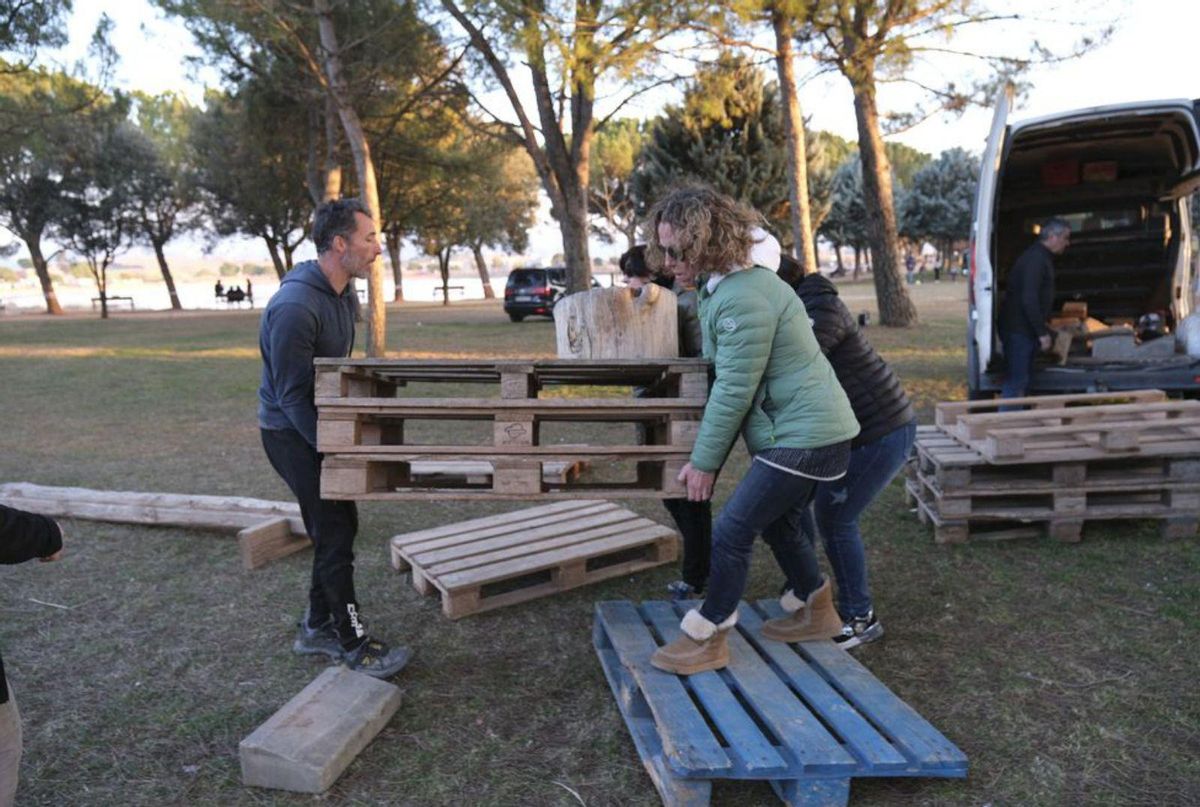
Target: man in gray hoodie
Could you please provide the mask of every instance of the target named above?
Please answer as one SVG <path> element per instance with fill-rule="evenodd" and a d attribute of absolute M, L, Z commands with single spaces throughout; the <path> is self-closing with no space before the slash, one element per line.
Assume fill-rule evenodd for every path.
<path fill-rule="evenodd" d="M 320 498 L 320 456 L 316 447 L 317 415 L 314 398 L 314 358 L 350 356 L 354 340 L 354 293 L 351 278 L 366 278 L 372 263 L 381 251 L 371 215 L 357 198 L 326 202 L 315 211 L 312 235 L 319 258 L 298 264 L 285 277 L 263 312 L 260 328 L 260 349 L 263 360 L 258 415 L 263 445 L 269 461 L 296 496 L 307 532 L 315 544 L 309 602 L 293 647 L 298 654 L 325 655 L 379 679 L 392 676 L 406 664 L 410 654 L 406 647 L 389 648 L 385 643 L 369 636 L 360 616 L 353 583 L 353 544 L 358 524 L 356 503 Z"/>

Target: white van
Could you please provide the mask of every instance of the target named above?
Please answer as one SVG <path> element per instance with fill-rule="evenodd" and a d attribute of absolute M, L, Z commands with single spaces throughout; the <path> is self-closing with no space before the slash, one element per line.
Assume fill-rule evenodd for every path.
<path fill-rule="evenodd" d="M 1011 87 L 999 100 L 981 167 L 971 251 L 968 332 L 968 387 L 971 398 L 990 397 L 1000 391 L 1005 366 L 996 325 L 1006 286 L 1006 276 L 1018 256 L 1035 240 L 1037 223 L 1053 215 L 1071 223 L 1071 245 L 1056 260 L 1055 312 L 1067 301 L 1086 301 L 1089 316 L 1105 322 L 1136 320 L 1146 313 L 1160 314 L 1172 338 L 1192 308 L 1192 232 L 1187 199 L 1200 184 L 1200 131 L 1197 126 L 1197 103 L 1190 100 L 1149 101 L 1085 109 L 1011 123 L 1007 119 L 1012 99 Z M 1179 393 L 1200 390 L 1200 362 L 1179 349 L 1156 358 L 1106 360 L 1073 356 L 1062 366 L 1040 361 L 1031 379 L 1030 394 L 1149 388 L 1159 388 Z"/>

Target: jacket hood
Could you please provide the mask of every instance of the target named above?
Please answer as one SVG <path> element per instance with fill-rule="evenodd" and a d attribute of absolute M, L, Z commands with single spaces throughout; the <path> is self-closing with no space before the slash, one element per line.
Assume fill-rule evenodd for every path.
<path fill-rule="evenodd" d="M 322 272 L 317 261 L 313 260 L 308 260 L 295 265 L 284 277 L 281 282 L 281 286 L 288 283 L 300 283 L 311 287 L 331 296 L 337 296 Z"/>
<path fill-rule="evenodd" d="M 804 276 L 797 287 L 797 292 L 802 298 L 811 299 L 829 295 L 837 297 L 838 293 L 836 284 L 820 273 L 812 273 Z"/>

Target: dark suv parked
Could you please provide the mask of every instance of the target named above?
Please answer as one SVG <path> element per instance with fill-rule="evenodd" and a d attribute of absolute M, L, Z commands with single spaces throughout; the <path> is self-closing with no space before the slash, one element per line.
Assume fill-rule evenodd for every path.
<path fill-rule="evenodd" d="M 566 292 L 566 269 L 562 267 L 543 267 L 539 268 L 516 268 L 508 276 L 505 291 L 504 309 L 513 322 L 520 322 L 528 315 L 539 315 L 552 317 L 554 305 Z M 599 288 L 600 284 L 593 278 L 591 284 L 592 288 Z"/>
<path fill-rule="evenodd" d="M 551 316 L 554 305 L 566 290 L 566 271 L 564 267 L 552 267 L 548 268 L 516 268 L 508 276 L 505 291 L 504 309 L 513 322 L 519 322 L 529 315 Z"/>

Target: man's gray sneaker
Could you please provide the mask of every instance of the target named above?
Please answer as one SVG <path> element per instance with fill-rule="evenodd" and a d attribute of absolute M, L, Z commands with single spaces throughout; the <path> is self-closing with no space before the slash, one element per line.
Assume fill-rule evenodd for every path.
<path fill-rule="evenodd" d="M 380 679 L 389 678 L 398 673 L 408 662 L 411 656 L 410 650 L 406 647 L 389 648 L 386 643 L 367 637 L 356 649 L 345 651 L 344 656 L 345 663 L 349 668 Z"/>
<path fill-rule="evenodd" d="M 852 618 L 844 622 L 841 634 L 834 637 L 834 641 L 838 646 L 848 650 L 858 646 L 876 641 L 884 635 L 883 625 L 877 620 L 873 608 L 865 616 Z"/>
<path fill-rule="evenodd" d="M 298 654 L 305 655 L 324 655 L 334 660 L 341 660 L 345 654 L 333 628 L 333 620 L 331 616 L 319 627 L 309 627 L 308 611 L 298 625 L 297 634 L 293 646 L 293 651 Z"/>

